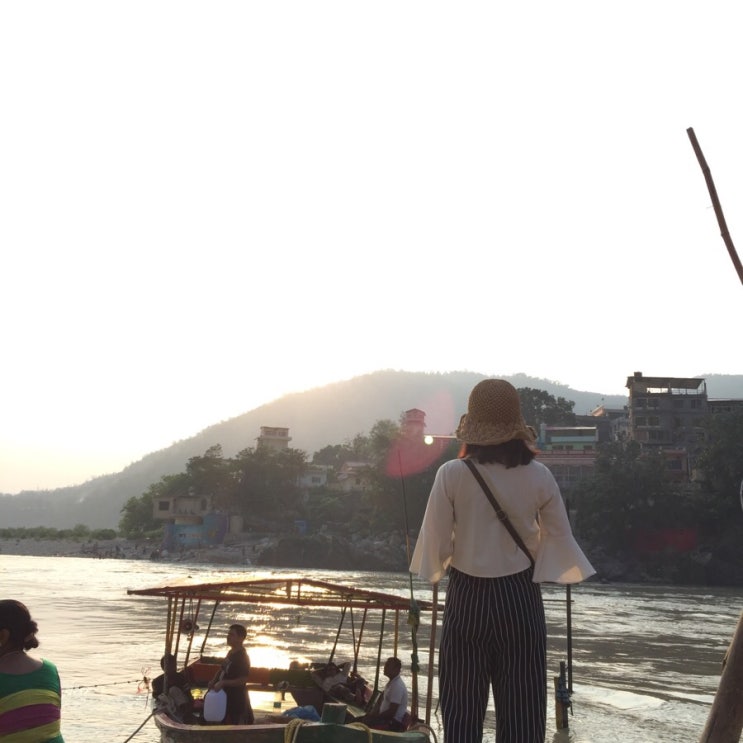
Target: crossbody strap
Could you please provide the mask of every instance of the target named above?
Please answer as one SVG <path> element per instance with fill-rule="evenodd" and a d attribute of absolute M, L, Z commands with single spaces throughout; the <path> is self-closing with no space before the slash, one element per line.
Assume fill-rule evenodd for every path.
<path fill-rule="evenodd" d="M 498 503 L 489 487 L 471 459 L 465 458 L 463 461 L 468 467 L 480 485 L 495 511 L 498 518 L 510 534 L 516 543 L 526 555 L 529 559 L 531 566 L 534 567 L 534 561 L 533 557 L 508 517 Z"/>

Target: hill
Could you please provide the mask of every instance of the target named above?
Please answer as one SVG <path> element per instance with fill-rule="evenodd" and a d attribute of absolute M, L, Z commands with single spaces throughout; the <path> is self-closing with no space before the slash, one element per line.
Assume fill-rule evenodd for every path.
<path fill-rule="evenodd" d="M 206 429 L 165 449 L 149 454 L 118 473 L 97 477 L 81 485 L 44 491 L 25 491 L 17 495 L 0 495 L 0 524 L 9 528 L 14 526 L 68 528 L 80 523 L 93 528 L 117 528 L 122 506 L 129 498 L 140 495 L 164 475 L 182 472 L 189 458 L 203 454 L 211 445 L 220 444 L 225 457 L 232 457 L 243 449 L 254 446 L 261 426 L 288 427 L 293 447 L 311 454 L 325 446 L 352 440 L 356 435 L 368 433 L 375 422 L 382 419 L 398 420 L 405 409 L 418 408 L 426 412 L 426 432 L 436 434 L 451 434 L 465 409 L 469 391 L 484 375 L 472 372 L 426 373 L 384 370 L 284 397 Z M 585 414 L 600 404 L 621 408 L 626 402 L 625 396 L 575 390 L 555 382 L 519 374 L 505 377 L 516 386 L 537 388 L 573 401 L 575 413 Z M 707 375 L 709 397 L 743 397 L 743 375 Z"/>

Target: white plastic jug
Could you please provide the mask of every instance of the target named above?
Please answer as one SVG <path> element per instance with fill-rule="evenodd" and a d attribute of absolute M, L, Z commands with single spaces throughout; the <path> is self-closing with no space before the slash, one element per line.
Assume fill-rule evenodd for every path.
<path fill-rule="evenodd" d="M 224 690 L 214 691 L 216 690 L 209 690 L 204 697 L 203 718 L 208 722 L 220 722 L 224 719 L 226 712 L 227 696 Z"/>

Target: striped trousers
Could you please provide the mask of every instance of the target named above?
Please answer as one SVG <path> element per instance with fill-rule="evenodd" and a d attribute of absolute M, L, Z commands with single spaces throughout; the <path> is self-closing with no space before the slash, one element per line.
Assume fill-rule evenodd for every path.
<path fill-rule="evenodd" d="M 532 582 L 532 568 L 517 574 L 494 578 L 474 577 L 451 568 L 448 584 L 439 655 L 439 688 L 445 743 L 481 743 L 485 716 L 491 687 L 494 695 L 497 743 L 544 743 L 546 723 L 546 624 L 540 586 Z"/>

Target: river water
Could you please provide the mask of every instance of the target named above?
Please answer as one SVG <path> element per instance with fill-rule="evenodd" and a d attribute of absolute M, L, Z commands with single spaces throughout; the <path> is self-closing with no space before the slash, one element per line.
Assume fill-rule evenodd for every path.
<path fill-rule="evenodd" d="M 588 583 L 571 589 L 573 637 L 573 711 L 568 730 L 556 731 L 551 692 L 547 740 L 551 743 L 687 743 L 700 739 L 719 680 L 722 659 L 732 639 L 743 605 L 741 590 Z M 27 603 L 39 625 L 40 647 L 33 653 L 57 663 L 63 686 L 63 732 L 67 743 L 157 743 L 159 736 L 151 719 L 135 734 L 150 713 L 150 698 L 140 679 L 157 675 L 164 644 L 164 601 L 127 595 L 127 589 L 154 586 L 189 576 L 197 580 L 219 580 L 236 574 L 233 567 L 106 559 L 12 556 L 0 556 L 0 598 L 17 598 Z M 254 665 L 286 666 L 289 660 L 322 660 L 328 657 L 336 629 L 328 625 L 318 632 L 316 623 L 294 609 L 268 615 L 239 617 L 248 625 L 247 645 Z M 566 589 L 544 586 L 550 638 L 548 663 L 551 674 L 557 674 L 560 661 L 566 659 Z M 410 595 L 409 577 L 402 574 L 317 571 L 312 577 Z M 423 621 L 418 636 L 421 665 L 424 673 L 429 629 Z M 244 568 L 241 578 L 297 573 L 293 571 Z M 416 580 L 412 586 L 417 599 L 430 598 L 430 587 Z M 403 661 L 411 657 L 407 637 L 398 652 Z M 419 685 L 422 709 L 428 680 L 421 674 Z M 494 741 L 491 715 L 484 741 Z M 227 651 L 218 639 L 212 650 L 219 656 Z M 372 669 L 360 664 L 360 671 L 373 679 Z M 439 719 L 434 715 L 432 727 L 439 731 Z"/>

